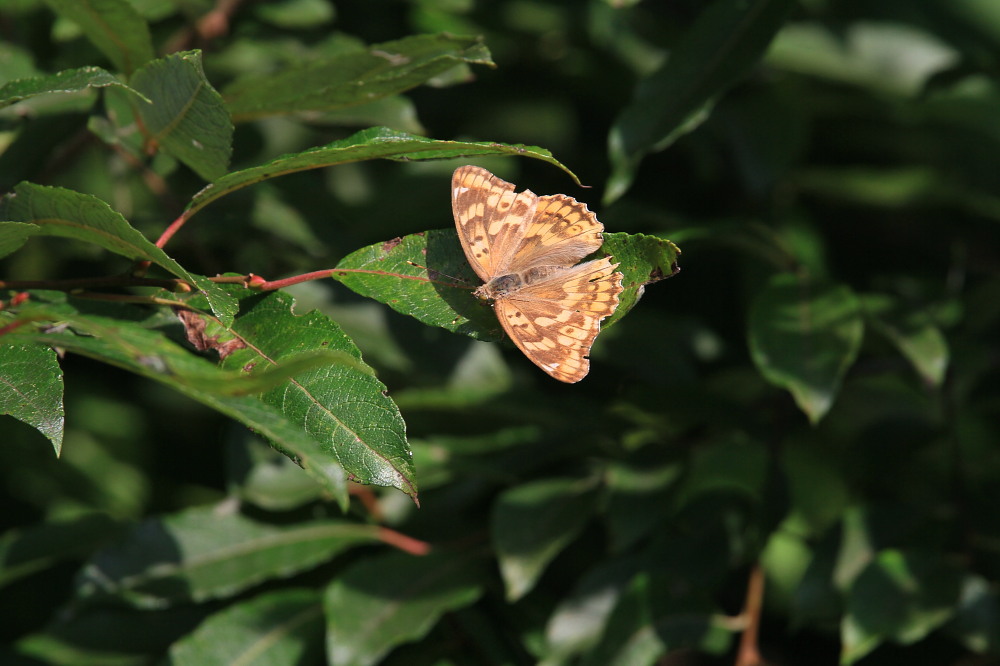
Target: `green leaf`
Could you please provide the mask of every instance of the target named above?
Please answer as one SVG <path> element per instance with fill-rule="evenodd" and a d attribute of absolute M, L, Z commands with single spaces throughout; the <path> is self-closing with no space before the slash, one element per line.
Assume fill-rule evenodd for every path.
<path fill-rule="evenodd" d="M 15 252 L 22 247 L 29 237 L 38 233 L 40 229 L 38 225 L 27 223 L 4 221 L 0 221 L 0 259 Z"/>
<path fill-rule="evenodd" d="M 0 87 L 0 109 L 28 98 L 43 94 L 60 93 L 73 93 L 88 89 L 112 86 L 119 87 L 142 97 L 141 93 L 129 87 L 112 74 L 99 67 L 85 67 L 77 69 L 65 70 L 51 75 L 28 78 L 11 81 Z"/>
<path fill-rule="evenodd" d="M 643 294 L 647 285 L 673 276 L 680 270 L 677 261 L 681 251 L 675 244 L 668 240 L 645 234 L 603 233 L 604 243 L 596 256 L 611 255 L 614 262 L 620 263 L 617 270 L 623 274 L 623 291 L 619 296 L 619 306 L 611 316 L 601 322 L 602 330 L 608 328 L 626 315 L 636 305 Z"/>
<path fill-rule="evenodd" d="M 249 600 L 236 603 L 209 617 L 193 632 L 172 645 L 168 663 L 177 665 L 200 664 L 205 666 L 239 664 L 293 664 L 318 663 L 322 658 L 323 618 L 321 599 L 315 590 L 297 588 L 266 593 Z"/>
<path fill-rule="evenodd" d="M 331 111 L 367 103 L 411 89 L 461 64 L 495 65 L 480 37 L 466 37 L 441 34 L 411 36 L 399 40 L 373 45 L 364 50 L 336 54 L 326 58 L 289 66 L 272 73 L 247 75 L 235 81 L 224 89 L 223 94 L 236 123 L 279 114 Z"/>
<path fill-rule="evenodd" d="M 792 508 L 796 515 L 796 521 L 807 534 L 818 535 L 823 533 L 841 519 L 851 502 L 851 493 L 848 478 L 836 453 L 821 445 L 814 437 L 787 437 L 780 452 L 781 463 L 789 483 Z"/>
<path fill-rule="evenodd" d="M 521 485 L 504 492 L 494 504 L 491 522 L 491 532 L 509 602 L 517 601 L 532 589 L 550 562 L 578 535 L 589 520 L 596 506 L 596 494 L 592 481 L 572 479 L 546 479 Z"/>
<path fill-rule="evenodd" d="M 884 640 L 893 640 L 905 644 L 911 644 L 922 639 L 951 618 L 960 595 L 961 576 L 957 568 L 938 559 L 937 555 L 927 552 L 890 550 L 882 550 L 854 582 L 847 599 L 847 611 L 842 629 L 843 650 L 842 663 L 852 664 Z"/>
<path fill-rule="evenodd" d="M 497 341 L 504 337 L 491 307 L 479 301 L 471 294 L 480 281 L 469 265 L 453 229 L 422 232 L 361 248 L 340 261 L 330 276 L 358 293 L 386 304 L 397 311 L 414 317 L 422 322 L 482 340 Z M 605 243 L 595 256 L 612 255 L 623 275 L 623 291 L 617 311 L 601 324 L 606 328 L 623 317 L 638 301 L 648 283 L 670 276 L 677 270 L 676 261 L 679 249 L 669 241 L 641 234 L 604 234 Z"/>
<path fill-rule="evenodd" d="M 94 513 L 57 521 L 38 523 L 19 530 L 9 531 L 0 536 L 0 589 L 9 584 L 68 560 L 83 559 L 92 551 L 114 535 L 119 527 L 104 513 Z"/>
<path fill-rule="evenodd" d="M 681 135 L 694 129 L 704 120 L 717 97 L 754 67 L 783 23 L 793 2 L 789 0 L 717 0 L 706 9 L 673 50 L 665 64 L 639 85 L 634 101 L 619 114 L 610 131 L 609 146 L 612 170 L 606 189 L 605 202 L 615 201 L 629 188 L 642 158 L 647 153 L 665 149 Z"/>
<path fill-rule="evenodd" d="M 286 511 L 298 508 L 323 498 L 323 488 L 307 475 L 290 459 L 247 430 L 229 439 L 226 454 L 228 486 L 230 493 L 238 496 L 241 500 L 270 511 Z"/>
<path fill-rule="evenodd" d="M 232 152 L 233 125 L 222 99 L 205 77 L 199 51 L 189 51 L 175 54 L 150 62 L 134 74 L 131 85 L 153 103 L 138 105 L 138 113 L 144 126 L 147 142 L 160 146 L 167 153 L 185 164 L 206 180 L 210 181 L 225 175 Z"/>
<path fill-rule="evenodd" d="M 822 418 L 832 405 L 846 371 L 856 358 L 863 335 L 864 327 L 858 299 L 847 286 L 814 284 L 790 274 L 780 274 L 773 277 L 763 291 L 757 295 L 750 312 L 749 339 L 751 354 L 757 368 L 768 381 L 791 392 L 796 402 L 814 424 Z"/>
<path fill-rule="evenodd" d="M 662 527 L 662 523 L 672 509 L 670 498 L 676 491 L 677 482 L 682 474 L 682 468 L 678 463 L 652 464 L 645 460 L 642 464 L 613 463 L 607 466 L 605 483 L 608 497 L 605 511 L 610 545 L 614 552 L 623 552 Z"/>
<path fill-rule="evenodd" d="M 925 311 L 909 306 L 886 294 L 867 294 L 862 296 L 862 303 L 867 320 L 872 324 L 873 329 L 885 336 L 907 359 L 925 382 L 931 387 L 940 387 L 944 379 L 949 360 L 949 348 L 944 336 Z"/>
<path fill-rule="evenodd" d="M 118 604 L 108 604 L 100 606 L 90 606 L 80 612 L 60 613 L 40 631 L 22 637 L 16 644 L 18 654 L 30 657 L 30 663 L 39 663 L 84 666 L 138 666 L 145 658 L 139 655 L 155 655 L 158 664 L 173 641 L 180 635 L 193 629 L 207 615 L 205 607 L 191 604 L 158 611 L 140 610 Z"/>
<path fill-rule="evenodd" d="M 328 587 L 324 601 L 327 618 L 327 661 L 338 666 L 367 666 L 376 663 L 395 646 L 421 638 L 431 630 L 445 612 L 472 604 L 481 594 L 484 576 L 476 563 L 444 552 L 419 557 L 397 553 L 368 558 L 349 568 Z"/>
<path fill-rule="evenodd" d="M 1000 643 L 1000 596 L 991 583 L 983 576 L 976 574 L 967 574 L 962 581 L 961 597 L 953 618 L 946 627 L 948 633 L 962 642 L 969 650 L 979 653 L 997 653 Z"/>
<path fill-rule="evenodd" d="M 454 230 L 446 229 L 418 233 L 361 248 L 345 257 L 338 263 L 331 276 L 357 293 L 388 305 L 398 312 L 412 316 L 424 323 L 481 339 L 494 341 L 502 339 L 503 335 L 495 316 L 489 307 L 480 303 L 471 294 L 479 281 L 466 259 Z"/>
<path fill-rule="evenodd" d="M 283 0 L 254 6 L 255 15 L 264 21 L 278 27 L 286 29 L 314 29 L 333 20 L 336 12 L 333 5 L 323 0 Z"/>
<path fill-rule="evenodd" d="M 114 65 L 117 69 L 128 75 L 147 62 L 154 58 L 154 50 L 148 25 L 127 0 L 46 0 L 50 7 L 61 16 L 75 22 L 87 37 Z"/>
<path fill-rule="evenodd" d="M 298 374 L 294 379 L 264 394 L 262 400 L 280 410 L 292 422 L 298 424 L 326 449 L 354 479 L 362 483 L 396 487 L 416 499 L 415 473 L 405 435 L 405 425 L 395 404 L 386 394 L 386 388 L 363 362 L 359 350 L 331 319 L 315 311 L 300 316 L 292 315 L 292 298 L 279 291 L 242 300 L 242 312 L 231 329 L 244 345 L 227 356 L 221 365 L 226 368 L 256 371 L 293 362 L 304 353 L 321 351 L 340 353 L 341 360 Z"/>
<path fill-rule="evenodd" d="M 129 224 L 124 217 L 96 197 L 61 188 L 22 183 L 0 201 L 0 220 L 33 224 L 35 228 L 0 226 L 0 249 L 16 245 L 18 238 L 29 234 L 63 237 L 94 244 L 134 261 L 148 261 L 161 267 L 170 273 L 195 285 L 211 305 L 214 312 L 225 321 L 230 321 L 236 310 L 236 302 L 219 287 L 206 278 L 188 273 L 183 267 Z"/>
<path fill-rule="evenodd" d="M 181 267 L 135 229 L 118 213 L 97 197 L 62 188 L 43 186 L 25 182 L 18 185 L 0 201 L 0 220 L 31 223 L 39 227 L 35 234 L 70 238 L 94 244 L 134 261 L 143 260 L 155 263 L 176 275 L 186 274 Z"/>
<path fill-rule="evenodd" d="M 0 336 L 0 414 L 7 414 L 35 428 L 50 440 L 57 456 L 61 453 L 64 430 L 63 387 L 62 373 L 55 351 L 39 345 L 13 343 Z"/>
<path fill-rule="evenodd" d="M 933 34 L 902 22 L 863 21 L 844 26 L 825 26 L 818 22 L 789 23 L 776 37 L 767 55 L 768 64 L 788 71 L 867 88 L 878 94 L 889 94 L 915 97 L 921 94 L 932 76 L 956 64 L 960 57 L 956 50 Z"/>
<path fill-rule="evenodd" d="M 583 666 L 652 666 L 667 649 L 658 638 L 653 630 L 648 599 L 649 578 L 648 574 L 638 574 L 630 580 L 624 590 L 618 592 L 616 603 L 600 635 L 598 644 L 580 659 Z"/>
<path fill-rule="evenodd" d="M 285 525 L 272 525 L 254 521 L 236 512 L 235 502 L 212 507 L 199 507 L 166 517 L 146 520 L 128 533 L 118 542 L 97 553 L 83 571 L 77 592 L 82 598 L 112 596 L 141 608 L 158 608 L 192 601 L 197 602 L 231 596 L 258 583 L 310 569 L 357 545 L 376 542 L 380 527 L 335 520 L 306 521 Z"/>
<path fill-rule="evenodd" d="M 564 663 L 574 655 L 584 653 L 594 648 L 600 640 L 612 612 L 634 577 L 638 568 L 638 562 L 633 560 L 612 560 L 603 562 L 580 578 L 575 587 L 560 603 L 550 617 L 546 627 L 547 659 L 545 663 Z"/>
<path fill-rule="evenodd" d="M 359 161 L 376 159 L 418 160 L 494 155 L 524 156 L 542 160 L 561 168 L 579 183 L 575 175 L 551 156 L 550 152 L 539 147 L 488 142 L 446 141 L 417 136 L 383 127 L 376 127 L 360 131 L 347 138 L 301 152 L 282 156 L 262 165 L 230 173 L 212 183 L 197 194 L 188 205 L 185 214 L 188 218 L 210 202 L 244 187 L 272 178 L 300 171 Z"/>
<path fill-rule="evenodd" d="M 183 348 L 158 331 L 149 329 L 135 316 L 136 321 L 82 313 L 60 292 L 32 292 L 32 298 L 18 310 L 19 320 L 30 322 L 57 321 L 64 325 L 59 328 L 22 326 L 6 334 L 12 342 L 27 341 L 78 353 L 158 381 L 244 424 L 271 441 L 286 455 L 292 458 L 327 489 L 344 507 L 347 499 L 345 474 L 332 451 L 328 440 L 318 441 L 276 409 L 255 397 L 219 394 L 205 389 L 206 385 L 217 389 L 229 382 L 239 383 L 241 379 Z"/>
<path fill-rule="evenodd" d="M 739 494 L 754 504 L 763 502 L 767 479 L 768 453 L 760 444 L 752 440 L 746 442 L 744 437 L 723 438 L 719 441 L 706 441 L 691 456 L 686 467 L 684 477 L 674 493 L 673 501 L 678 508 L 688 506 L 716 493 Z"/>

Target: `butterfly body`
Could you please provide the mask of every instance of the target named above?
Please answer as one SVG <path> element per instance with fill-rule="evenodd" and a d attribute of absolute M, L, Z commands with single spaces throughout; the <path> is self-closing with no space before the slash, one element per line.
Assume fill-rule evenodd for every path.
<path fill-rule="evenodd" d="M 461 244 L 471 267 L 484 282 L 473 294 L 478 298 L 492 302 L 502 328 L 531 361 L 558 380 L 571 383 L 581 380 L 589 372 L 589 351 L 600 328 L 600 321 L 616 310 L 623 277 L 607 257 L 578 264 L 581 259 L 601 248 L 603 227 L 586 205 L 564 195 L 537 196 L 529 190 L 517 193 L 514 186 L 479 167 L 467 166 L 455 170 L 452 183 L 453 210 Z"/>
<path fill-rule="evenodd" d="M 535 284 L 553 275 L 560 274 L 565 268 L 561 266 L 535 266 L 522 272 L 503 275 L 495 277 L 485 284 L 479 287 L 474 293 L 475 297 L 485 300 L 491 301 L 508 296 L 527 285 Z"/>

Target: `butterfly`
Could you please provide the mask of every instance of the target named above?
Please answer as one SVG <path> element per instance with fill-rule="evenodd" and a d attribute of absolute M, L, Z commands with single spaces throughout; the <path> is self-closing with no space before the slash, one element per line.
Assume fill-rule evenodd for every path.
<path fill-rule="evenodd" d="M 537 196 L 529 190 L 515 192 L 515 186 L 476 166 L 462 166 L 454 172 L 452 180 L 452 206 L 461 246 L 473 270 L 485 282 L 474 291 L 475 297 L 492 303 L 502 328 L 526 357 L 555 379 L 569 383 L 579 382 L 589 373 L 589 352 L 599 331 L 601 320 L 611 315 L 618 306 L 623 277 L 609 257 L 576 263 L 601 247 L 603 226 L 585 204 L 563 194 Z"/>

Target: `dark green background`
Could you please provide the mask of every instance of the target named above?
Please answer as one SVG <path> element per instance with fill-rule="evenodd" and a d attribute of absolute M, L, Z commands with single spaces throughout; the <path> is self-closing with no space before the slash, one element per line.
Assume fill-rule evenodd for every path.
<path fill-rule="evenodd" d="M 488 140 L 544 146 L 592 188 L 579 189 L 565 173 L 541 161 L 493 158 L 480 163 L 540 194 L 562 192 L 588 203 L 609 231 L 660 235 L 681 246 L 680 275 L 649 287 L 635 310 L 597 340 L 590 377 L 568 387 L 547 378 L 510 346 L 488 346 L 424 325 L 325 280 L 294 291 L 303 308 L 321 307 L 351 335 L 399 405 L 415 452 L 421 510 L 400 509 L 397 491 L 376 492 L 395 530 L 488 559 L 485 590 L 476 603 L 453 612 L 421 641 L 398 648 L 384 663 L 525 664 L 541 660 L 545 624 L 560 602 L 595 570 L 635 567 L 602 641 L 571 663 L 617 663 L 623 639 L 644 627 L 659 637 L 663 654 L 694 646 L 689 663 L 732 663 L 737 640 L 708 641 L 698 624 L 715 614 L 740 612 L 750 567 L 761 561 L 768 580 L 760 648 L 776 664 L 836 664 L 844 621 L 861 623 L 874 642 L 861 664 L 955 663 L 974 653 L 997 659 L 1000 624 L 997 491 L 1000 480 L 1000 196 L 1000 10 L 989 0 L 800 1 L 767 56 L 719 96 L 703 124 L 642 161 L 631 189 L 603 204 L 611 169 L 607 135 L 641 83 L 696 26 L 708 2 L 342 1 L 324 21 L 311 18 L 326 2 L 245 3 L 223 37 L 202 44 L 207 77 L 220 90 L 235 75 L 305 58 L 338 33 L 372 44 L 422 32 L 482 34 L 498 68 L 473 67 L 470 81 L 408 91 L 416 116 L 342 123 L 283 118 L 236 126 L 232 169 L 245 168 L 382 123 L 440 139 Z M 98 515 L 119 525 L 241 495 L 257 518 L 289 523 L 337 510 L 317 500 L 272 512 L 246 489 L 245 430 L 152 382 L 70 354 L 62 362 L 66 379 L 67 438 L 59 461 L 40 434 L 6 416 L 0 423 L 0 485 L 5 527 L 33 529 L 52 520 Z M 207 207 L 169 246 L 178 261 L 207 275 L 228 271 L 276 278 L 333 266 L 340 257 L 368 244 L 451 224 L 448 163 L 369 162 L 289 175 L 228 197 Z M 899 336 L 886 335 L 871 318 L 831 410 L 813 426 L 787 392 L 765 381 L 748 350 L 751 304 L 776 274 L 792 274 L 892 300 Z M 154 239 L 205 183 L 183 167 L 163 171 L 168 193 L 152 195 L 137 170 L 86 130 L 90 107 L 1 116 L 0 189 L 25 180 L 96 194 Z M 538 481 L 569 478 L 593 482 L 583 520 L 532 592 L 514 604 L 506 603 L 491 545 L 507 522 L 499 494 Z M 73 576 L 112 529 L 103 524 L 79 540 L 71 557 L 5 586 L 0 595 L 3 643 L 58 627 L 60 610 L 73 606 Z M 40 73 L 107 62 L 42 3 L 0 4 L 0 46 L 11 64 L 17 49 Z M 0 279 L 67 278 L 121 271 L 121 261 L 60 239 L 36 239 L 0 265 Z M 949 368 L 942 382 L 925 381 L 900 349 L 899 338 L 932 328 L 946 341 Z M 160 50 L 191 24 L 182 10 L 202 4 L 142 1 Z M 222 600 L 173 621 L 154 644 L 121 651 L 137 663 L 151 663 Z M 317 586 L 336 579 L 346 562 L 337 561 L 288 583 Z M 553 508 L 537 497 L 529 515 Z"/>

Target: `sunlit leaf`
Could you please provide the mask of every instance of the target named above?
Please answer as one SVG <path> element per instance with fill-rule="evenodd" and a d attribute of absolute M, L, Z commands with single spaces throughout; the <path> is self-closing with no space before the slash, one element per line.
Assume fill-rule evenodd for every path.
<path fill-rule="evenodd" d="M 28 341 L 70 351 L 114 365 L 162 383 L 246 425 L 273 442 L 287 455 L 292 457 L 342 504 L 346 503 L 346 475 L 327 441 L 318 441 L 277 409 L 252 396 L 234 395 L 230 387 L 221 394 L 205 387 L 217 389 L 228 383 L 239 384 L 239 378 L 182 347 L 159 331 L 147 328 L 135 313 L 130 312 L 135 322 L 81 312 L 62 294 L 33 292 L 31 300 L 17 311 L 21 321 L 32 324 L 21 326 L 6 335 L 13 342 Z M 57 321 L 64 326 L 49 328 L 44 324 Z M 314 365 L 316 359 L 310 359 L 306 367 Z"/>
<path fill-rule="evenodd" d="M 0 109 L 25 99 L 44 94 L 77 92 L 88 89 L 95 89 L 114 86 L 127 90 L 140 97 L 142 95 L 102 68 L 96 67 L 85 67 L 76 69 L 62 71 L 55 74 L 11 81 L 0 87 Z"/>
<path fill-rule="evenodd" d="M 50 440 L 57 456 L 61 452 L 64 430 L 63 387 L 62 372 L 54 351 L 46 347 L 36 345 L 11 343 L 0 337 L 0 414 L 9 415 L 34 427 Z"/>
<path fill-rule="evenodd" d="M 378 159 L 412 160 L 441 159 L 486 155 L 506 155 L 530 157 L 543 160 L 561 168 L 576 179 L 575 175 L 554 159 L 548 151 L 538 147 L 490 142 L 456 141 L 437 140 L 405 133 L 382 127 L 376 127 L 361 131 L 345 139 L 298 153 L 281 156 L 266 164 L 229 173 L 205 188 L 192 199 L 185 214 L 189 217 L 212 201 L 244 187 L 272 178 L 300 171 L 365 160 Z"/>
<path fill-rule="evenodd" d="M 416 498 L 415 472 L 405 437 L 405 427 L 397 407 L 388 396 L 386 388 L 363 361 L 356 346 L 331 319 L 316 311 L 299 316 L 292 314 L 292 299 L 279 291 L 244 299 L 231 333 L 243 343 L 224 359 L 223 368 L 253 372 L 294 362 L 305 353 L 332 352 L 343 356 L 335 363 L 326 363 L 296 374 L 294 378 L 263 394 L 262 400 L 280 410 L 291 421 L 298 424 L 336 458 L 344 469 L 358 482 L 397 488 Z"/>
<path fill-rule="evenodd" d="M 236 303 L 221 288 L 202 277 L 193 275 L 128 223 L 124 217 L 97 197 L 61 188 L 40 186 L 30 183 L 22 183 L 0 201 L 0 220 L 32 224 L 33 228 L 0 226 L 0 249 L 7 245 L 16 245 L 17 240 L 28 235 L 58 236 L 96 245 L 134 261 L 148 261 L 195 285 L 208 300 L 216 314 L 224 320 L 230 320 L 236 310 Z"/>

